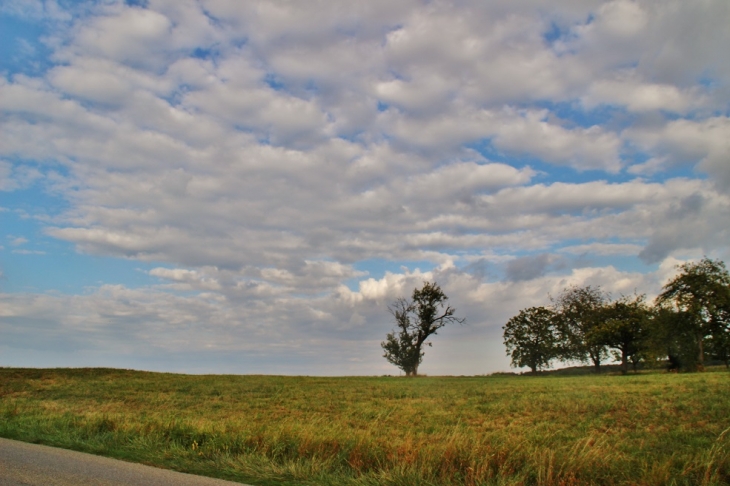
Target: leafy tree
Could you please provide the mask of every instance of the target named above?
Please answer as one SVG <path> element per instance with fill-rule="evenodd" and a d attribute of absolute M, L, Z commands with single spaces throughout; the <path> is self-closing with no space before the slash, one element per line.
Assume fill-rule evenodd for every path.
<path fill-rule="evenodd" d="M 686 322 L 687 315 L 671 308 L 658 306 L 652 309 L 652 318 L 649 322 L 650 331 L 647 339 L 648 349 L 647 355 L 656 362 L 668 361 L 668 370 L 674 370 L 684 369 L 691 370 L 696 369 L 698 362 L 694 336 Z"/>
<path fill-rule="evenodd" d="M 730 309 L 723 309 L 720 314 L 717 324 L 717 326 L 709 340 L 708 344 L 712 357 L 723 362 L 727 368 L 730 368 Z"/>
<path fill-rule="evenodd" d="M 424 282 L 422 289 L 414 289 L 411 301 L 401 298 L 388 308 L 395 319 L 397 328 L 387 335 L 385 341 L 380 344 L 385 351 L 384 357 L 391 363 L 400 368 L 409 376 L 416 376 L 424 354 L 422 348 L 424 344 L 431 346 L 427 339 L 445 325 L 452 323 L 463 323 L 466 319 L 454 317 L 455 309 L 445 303 L 448 299 L 437 283 Z"/>
<path fill-rule="evenodd" d="M 629 359 L 632 363 L 634 371 L 648 349 L 650 311 L 646 304 L 644 295 L 636 295 L 632 298 L 624 297 L 609 304 L 605 308 L 603 314 L 603 321 L 594 329 L 596 341 L 616 350 L 615 357 L 621 361 L 621 374 L 627 374 Z"/>
<path fill-rule="evenodd" d="M 600 364 L 607 356 L 606 346 L 601 340 L 597 330 L 603 322 L 605 309 L 608 301 L 608 296 L 598 287 L 587 286 L 581 287 L 574 286 L 566 289 L 554 300 L 558 318 L 558 327 L 561 343 L 561 359 L 570 360 L 586 361 L 590 360 L 594 365 L 596 372 L 600 372 Z"/>
<path fill-rule="evenodd" d="M 689 341 L 683 339 L 682 344 L 691 347 L 696 357 L 697 369 L 703 370 L 708 342 L 714 354 L 724 352 L 728 325 L 728 308 L 730 308 L 730 276 L 722 261 L 704 258 L 699 262 L 689 262 L 679 266 L 680 273 L 663 287 L 663 291 L 656 299 L 657 305 L 677 313 L 673 322 L 692 337 Z"/>
<path fill-rule="evenodd" d="M 507 355 L 511 357 L 511 366 L 516 367 L 529 367 L 533 373 L 541 369 L 550 367 L 550 361 L 558 357 L 559 353 L 556 329 L 556 315 L 552 310 L 544 307 L 532 307 L 520 311 L 518 315 L 511 318 L 503 328 L 504 332 L 503 336 L 505 345 L 507 349 Z"/>

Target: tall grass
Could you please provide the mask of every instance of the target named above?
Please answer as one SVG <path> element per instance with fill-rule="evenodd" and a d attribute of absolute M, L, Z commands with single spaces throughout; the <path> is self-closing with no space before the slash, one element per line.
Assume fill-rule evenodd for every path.
<path fill-rule="evenodd" d="M 630 376 L 418 378 L 330 378 L 258 376 L 191 376 L 102 369 L 44 370 L 0 369 L 0 436 L 87 451 L 185 471 L 258 484 L 389 485 L 669 485 L 730 485 L 730 374 L 723 372 L 696 374 L 646 374 Z"/>

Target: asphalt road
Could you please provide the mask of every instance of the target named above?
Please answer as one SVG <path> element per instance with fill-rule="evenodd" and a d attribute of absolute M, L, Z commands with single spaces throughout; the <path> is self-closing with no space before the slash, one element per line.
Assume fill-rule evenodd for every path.
<path fill-rule="evenodd" d="M 0 486 L 122 486 L 133 485 L 156 486 L 243 486 L 238 483 L 185 474 L 88 454 L 4 439 L 0 438 Z"/>

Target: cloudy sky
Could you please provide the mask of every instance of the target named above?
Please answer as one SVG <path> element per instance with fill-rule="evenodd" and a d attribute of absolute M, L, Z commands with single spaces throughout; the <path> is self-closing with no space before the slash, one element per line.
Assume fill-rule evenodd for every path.
<path fill-rule="evenodd" d="M 344 375 L 399 373 L 383 359 L 380 343 L 393 325 L 386 306 L 426 280 L 439 282 L 466 324 L 443 329 L 428 348 L 421 371 L 428 374 L 480 374 L 509 369 L 500 327 L 523 307 L 545 304 L 566 285 L 599 285 L 616 296 L 637 291 L 654 296 L 679 263 L 704 256 L 730 261 L 730 3 L 726 0 L 630 0 L 298 1 L 178 0 L 121 1 L 3 0 L 0 4 L 0 366 L 103 366 L 189 372 Z"/>

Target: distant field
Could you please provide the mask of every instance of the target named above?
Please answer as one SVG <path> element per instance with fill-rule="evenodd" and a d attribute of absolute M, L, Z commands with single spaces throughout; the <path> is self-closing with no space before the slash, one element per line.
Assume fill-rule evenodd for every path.
<path fill-rule="evenodd" d="M 629 376 L 524 376 L 396 378 L 333 378 L 254 376 L 195 376 L 103 369 L 62 369 L 50 370 L 0 369 L 0 436 L 59 446 L 190 472 L 261 485 L 523 485 L 730 485 L 730 373 L 723 370 L 698 374 L 644 374 Z"/>

